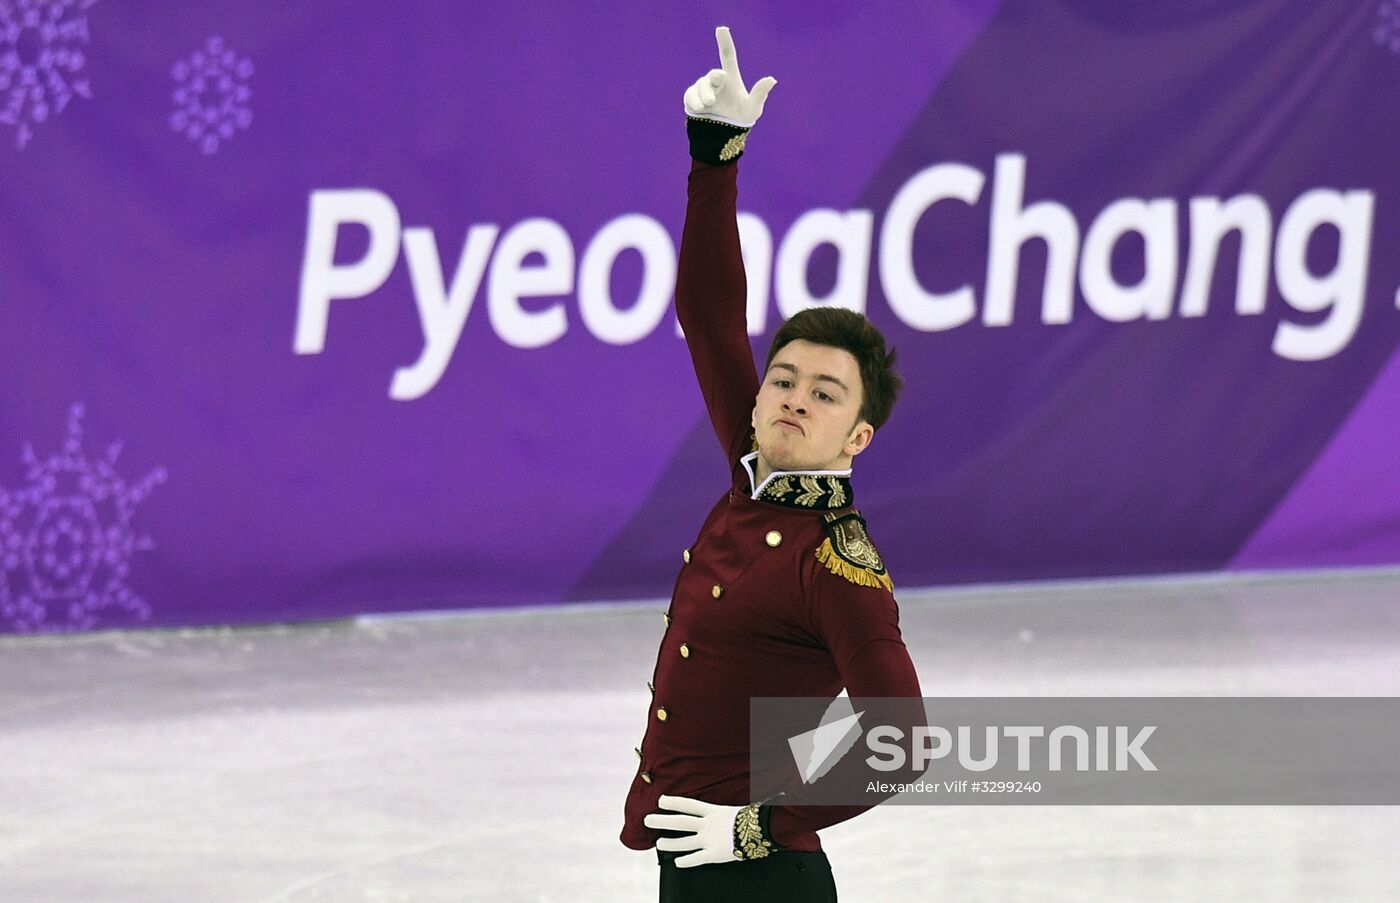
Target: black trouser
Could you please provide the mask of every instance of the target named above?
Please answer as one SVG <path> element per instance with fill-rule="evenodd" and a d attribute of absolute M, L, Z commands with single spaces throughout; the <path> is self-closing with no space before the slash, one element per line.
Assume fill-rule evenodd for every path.
<path fill-rule="evenodd" d="M 686 854 L 657 850 L 660 867 L 660 903 L 809 903 L 836 903 L 837 893 L 829 862 L 824 852 L 776 851 L 764 858 L 730 863 L 709 864 L 680 869 L 673 863 L 677 857 Z"/>

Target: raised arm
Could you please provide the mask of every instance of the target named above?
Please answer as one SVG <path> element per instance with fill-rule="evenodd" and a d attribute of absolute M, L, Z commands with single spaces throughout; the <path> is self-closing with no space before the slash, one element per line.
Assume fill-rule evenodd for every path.
<path fill-rule="evenodd" d="M 710 71 L 687 89 L 684 98 L 692 161 L 688 187 L 688 201 L 679 257 L 676 306 L 711 422 L 731 467 L 748 449 L 746 444 L 758 380 L 747 332 L 747 289 L 737 226 L 737 166 L 749 132 L 761 114 L 766 97 L 776 81 L 770 77 L 759 81 L 752 92 L 745 91 L 732 38 L 726 27 L 715 30 L 722 68 Z"/>

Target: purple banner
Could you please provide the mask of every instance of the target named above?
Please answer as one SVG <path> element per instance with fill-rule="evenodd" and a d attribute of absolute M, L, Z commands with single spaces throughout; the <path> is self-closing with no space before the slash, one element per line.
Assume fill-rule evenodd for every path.
<path fill-rule="evenodd" d="M 893 6 L 662 5 L 458 4 L 0 0 L 0 337 L 0 631 L 31 631 L 301 619 L 376 612 L 662 596 L 726 478 L 670 306 L 688 168 L 681 91 L 714 64 L 713 26 L 731 25 L 749 78 L 780 79 L 740 164 L 740 206 L 756 354 L 786 315 L 816 303 L 864 310 L 898 346 L 907 390 L 852 477 L 859 505 L 898 586 L 1188 571 L 1400 564 L 1400 359 L 1397 148 L 1400 144 L 1400 4 L 1211 0 L 1165 2 L 944 0 Z"/>

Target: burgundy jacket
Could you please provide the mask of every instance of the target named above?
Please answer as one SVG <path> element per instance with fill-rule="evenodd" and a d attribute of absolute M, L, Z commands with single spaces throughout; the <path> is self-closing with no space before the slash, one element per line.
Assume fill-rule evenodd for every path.
<path fill-rule="evenodd" d="M 898 628 L 898 609 L 887 574 L 854 507 L 848 472 L 776 473 L 754 487 L 751 417 L 759 384 L 746 327 L 746 286 L 736 219 L 738 166 L 732 161 L 712 166 L 697 159 L 692 164 L 676 291 L 677 309 L 711 421 L 731 470 L 731 481 L 682 558 L 650 687 L 652 692 L 636 773 L 626 801 L 621 843 L 636 850 L 651 848 L 661 833 L 642 824 L 663 793 L 724 805 L 749 805 L 749 697 L 835 697 L 844 686 L 851 697 L 920 697 L 919 681 Z M 763 806 L 763 821 L 777 847 L 809 851 L 821 849 L 816 830 L 849 819 L 870 806 Z M 708 127 L 691 120 L 693 154 L 697 131 Z"/>

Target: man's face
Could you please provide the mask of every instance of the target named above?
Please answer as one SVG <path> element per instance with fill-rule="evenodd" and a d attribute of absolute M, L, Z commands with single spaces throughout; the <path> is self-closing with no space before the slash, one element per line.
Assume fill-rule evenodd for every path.
<path fill-rule="evenodd" d="M 856 358 L 848 351 L 799 339 L 786 344 L 773 358 L 757 396 L 752 419 L 760 454 L 770 470 L 843 470 L 850 467 L 851 459 L 868 445 L 874 429 L 859 417 L 863 389 Z"/>

